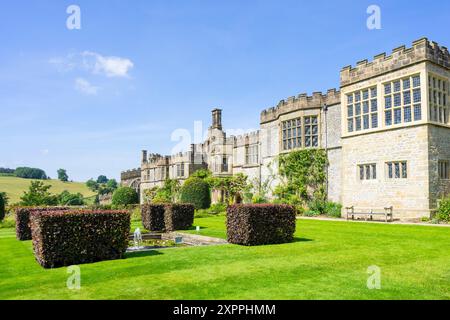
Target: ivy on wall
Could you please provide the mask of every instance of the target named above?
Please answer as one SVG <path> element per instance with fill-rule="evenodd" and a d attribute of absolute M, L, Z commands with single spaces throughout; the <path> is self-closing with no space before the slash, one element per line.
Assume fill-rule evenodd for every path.
<path fill-rule="evenodd" d="M 282 179 L 282 183 L 275 189 L 274 193 L 280 200 L 284 200 L 291 204 L 302 204 L 307 203 L 313 200 L 322 201 L 326 201 L 326 168 L 328 161 L 326 151 L 322 149 L 305 149 L 291 152 L 287 154 L 280 155 L 278 160 L 279 164 L 279 173 Z"/>

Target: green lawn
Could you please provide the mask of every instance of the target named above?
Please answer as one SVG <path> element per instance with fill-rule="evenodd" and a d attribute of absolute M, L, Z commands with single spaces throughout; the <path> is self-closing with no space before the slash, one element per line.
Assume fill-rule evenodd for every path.
<path fill-rule="evenodd" d="M 28 189 L 32 180 L 28 179 L 24 179 L 15 177 L 10 177 L 0 176 L 0 192 L 6 192 L 9 198 L 9 203 L 11 204 L 19 202 L 22 195 L 24 191 L 28 191 Z M 84 183 L 72 182 L 67 182 L 65 183 L 58 180 L 45 180 L 43 183 L 52 185 L 50 192 L 54 194 L 58 194 L 66 190 L 72 193 L 80 193 L 87 197 L 91 197 L 96 194 L 88 189 Z"/>
<path fill-rule="evenodd" d="M 297 225 L 296 242 L 289 244 L 255 247 L 245 247 L 230 245 L 202 247 L 188 247 L 161 250 L 140 254 L 131 254 L 124 260 L 104 262 L 81 266 L 81 291 L 71 291 L 66 288 L 67 269 L 44 270 L 35 263 L 30 242 L 16 242 L 13 229 L 0 229 L 0 299 L 450 299 L 450 228 L 300 220 Z M 224 216 L 196 219 L 194 224 L 202 227 L 201 234 L 225 238 Z M 381 268 L 381 290 L 367 290 L 367 268 L 374 264 Z"/>

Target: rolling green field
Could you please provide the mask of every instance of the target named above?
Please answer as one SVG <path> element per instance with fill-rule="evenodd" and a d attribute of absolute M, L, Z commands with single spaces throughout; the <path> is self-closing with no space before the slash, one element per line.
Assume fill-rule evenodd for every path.
<path fill-rule="evenodd" d="M 31 242 L 20 242 L 14 239 L 14 229 L 0 229 L 0 299 L 450 299 L 450 228 L 304 220 L 298 220 L 295 243 L 279 245 L 248 247 L 228 245 L 166 249 L 142 253 L 128 254 L 126 259 L 103 262 L 81 266 L 81 291 L 67 290 L 66 283 L 69 276 L 66 268 L 44 270 L 34 260 Z M 196 219 L 194 224 L 202 227 L 201 234 L 225 238 L 225 216 Z M 368 267 L 374 265 L 381 268 L 381 290 L 368 290 L 367 285 Z"/>
<path fill-rule="evenodd" d="M 6 192 L 9 198 L 9 203 L 12 204 L 19 202 L 22 195 L 24 191 L 27 191 L 32 180 L 14 177 L 8 177 L 0 176 L 0 192 Z M 50 190 L 51 193 L 58 194 L 65 190 L 69 191 L 71 193 L 80 193 L 86 197 L 90 197 L 95 195 L 95 193 L 91 192 L 85 185 L 84 183 L 73 182 L 69 182 L 65 183 L 58 180 L 45 180 L 44 183 L 52 185 L 52 188 Z"/>

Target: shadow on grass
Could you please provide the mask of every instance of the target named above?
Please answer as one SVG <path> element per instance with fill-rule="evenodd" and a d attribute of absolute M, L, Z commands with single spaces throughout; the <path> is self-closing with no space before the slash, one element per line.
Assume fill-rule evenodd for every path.
<path fill-rule="evenodd" d="M 292 243 L 301 242 L 310 242 L 315 240 L 304 238 L 294 237 L 294 241 L 293 239 Z"/>
<path fill-rule="evenodd" d="M 149 251 L 131 252 L 125 254 L 125 258 L 127 259 L 134 258 L 140 258 L 144 257 L 161 255 L 163 254 L 162 252 L 155 250 L 149 250 Z"/>

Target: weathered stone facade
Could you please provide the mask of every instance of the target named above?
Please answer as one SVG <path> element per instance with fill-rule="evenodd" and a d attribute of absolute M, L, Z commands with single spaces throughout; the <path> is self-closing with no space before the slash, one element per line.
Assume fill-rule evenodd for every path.
<path fill-rule="evenodd" d="M 303 94 L 283 100 L 275 107 L 264 110 L 260 116 L 260 130 L 240 136 L 228 136 L 222 127 L 222 110 L 214 109 L 212 113 L 212 124 L 203 143 L 191 146 L 190 152 L 170 156 L 150 155 L 142 151 L 140 191 L 156 186 L 161 186 L 167 177 L 183 181 L 199 168 L 208 168 L 217 176 L 228 176 L 238 173 L 245 173 L 254 184 L 270 181 L 272 188 L 279 184 L 277 158 L 281 154 L 302 148 L 324 148 L 327 152 L 329 161 L 328 172 L 328 195 L 330 200 L 363 210 L 378 209 L 393 206 L 395 218 L 415 219 L 432 214 L 439 199 L 450 193 L 450 181 L 442 172 L 442 162 L 450 161 L 450 135 L 449 106 L 450 61 L 448 49 L 426 39 L 419 39 L 408 49 L 404 46 L 394 49 L 392 55 L 380 54 L 371 63 L 366 60 L 357 63 L 356 67 L 345 67 L 341 72 L 340 91 L 333 89 L 324 94 L 316 92 L 311 96 Z M 131 180 L 124 177 L 122 182 Z"/>

